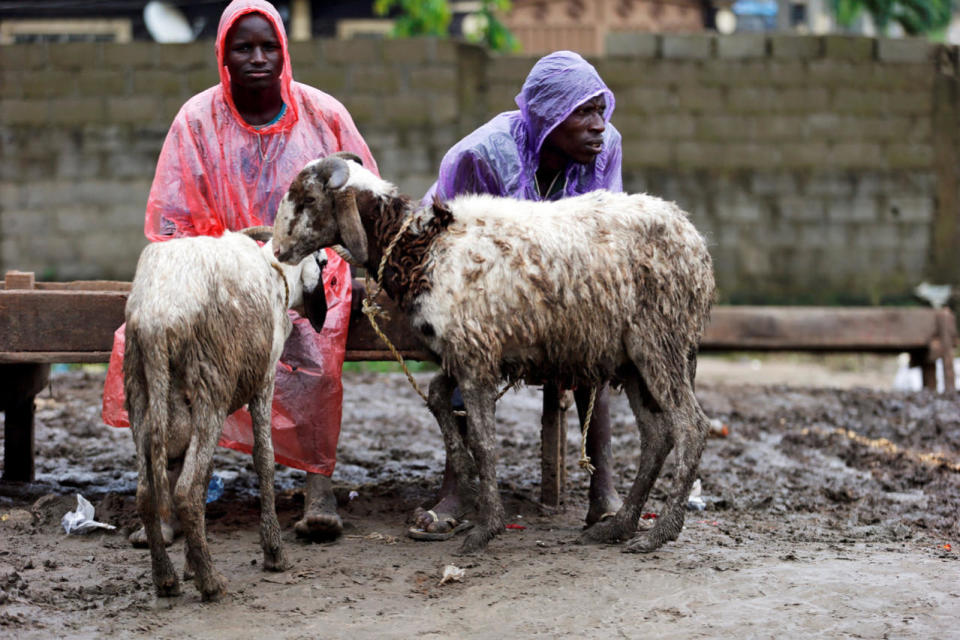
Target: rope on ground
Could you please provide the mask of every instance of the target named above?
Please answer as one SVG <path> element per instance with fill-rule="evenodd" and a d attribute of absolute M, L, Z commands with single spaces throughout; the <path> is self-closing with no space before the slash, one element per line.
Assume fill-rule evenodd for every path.
<path fill-rule="evenodd" d="M 586 447 L 587 435 L 592 417 L 597 391 L 597 386 L 591 387 L 591 389 L 588 407 L 585 419 L 582 427 L 581 440 L 581 445 L 580 458 L 578 462 L 580 468 L 585 469 L 591 476 L 596 468 L 591 463 L 591 459 L 586 452 Z"/>

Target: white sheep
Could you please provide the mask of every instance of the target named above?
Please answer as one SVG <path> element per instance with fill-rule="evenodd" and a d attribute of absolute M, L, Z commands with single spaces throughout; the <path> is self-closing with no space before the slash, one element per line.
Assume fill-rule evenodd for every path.
<path fill-rule="evenodd" d="M 384 250 L 407 222 L 384 268 L 383 285 L 442 364 L 443 371 L 430 385 L 429 406 L 439 421 L 452 466 L 464 487 L 475 463 L 479 476 L 478 524 L 465 539 L 462 551 L 480 550 L 505 527 L 495 477 L 494 404 L 500 380 L 558 380 L 568 385 L 595 386 L 611 380 L 624 386 L 639 427 L 642 447 L 637 476 L 627 499 L 614 518 L 595 524 L 582 535 L 582 541 L 611 541 L 629 538 L 628 551 L 651 551 L 680 535 L 685 505 L 710 426 L 693 393 L 696 353 L 714 296 L 712 265 L 704 240 L 678 207 L 655 197 L 599 191 L 550 203 L 470 195 L 420 210 L 393 186 L 343 157 L 330 157 L 309 163 L 291 185 L 275 219 L 275 250 L 279 260 L 295 262 L 316 249 L 340 243 L 375 273 Z M 676 482 L 663 513 L 650 530 L 636 535 L 640 513 L 669 451 L 677 449 Z M 455 384 L 460 386 L 468 416 L 467 454 L 451 416 L 449 398 Z"/>
<path fill-rule="evenodd" d="M 219 237 L 190 237 L 147 245 L 139 259 L 126 308 L 124 389 L 138 460 L 137 505 L 150 548 L 154 581 L 159 596 L 179 595 L 180 586 L 162 540 L 161 519 L 168 521 L 174 508 L 186 538 L 186 579 L 192 573 L 203 600 L 216 599 L 225 591 L 225 579 L 213 570 L 206 540 L 204 514 L 206 491 L 212 470 L 212 457 L 227 416 L 247 404 L 252 418 L 254 438 L 253 454 L 261 495 L 261 542 L 266 570 L 286 569 L 274 499 L 274 461 L 270 424 L 276 365 L 292 327 L 287 308 L 302 308 L 318 331 L 326 305 L 322 295 L 321 260 L 310 255 L 293 267 L 276 262 L 270 241 L 261 248 L 251 236 L 262 236 L 263 227 L 243 233 L 228 232 Z M 176 475 L 171 498 L 167 470 Z"/>

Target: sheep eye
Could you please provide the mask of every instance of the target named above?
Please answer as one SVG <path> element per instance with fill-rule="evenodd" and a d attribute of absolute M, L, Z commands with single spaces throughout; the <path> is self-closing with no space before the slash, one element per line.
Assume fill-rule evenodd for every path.
<path fill-rule="evenodd" d="M 316 198 L 312 196 L 309 196 L 304 199 L 304 204 L 312 206 L 316 203 Z"/>

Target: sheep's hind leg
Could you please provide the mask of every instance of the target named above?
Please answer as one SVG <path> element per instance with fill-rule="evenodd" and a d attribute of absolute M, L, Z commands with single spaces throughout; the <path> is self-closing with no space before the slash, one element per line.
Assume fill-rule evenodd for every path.
<path fill-rule="evenodd" d="M 643 380 L 637 373 L 626 378 L 624 388 L 636 420 L 640 438 L 640 455 L 636 477 L 628 496 L 620 509 L 614 517 L 594 524 L 581 534 L 579 542 L 590 544 L 619 542 L 632 537 L 636 533 L 641 513 L 668 454 L 673 446 L 669 416 L 660 409 Z"/>
<path fill-rule="evenodd" d="M 175 569 L 166 550 L 166 545 L 162 534 L 160 517 L 154 497 L 158 493 L 152 485 L 149 454 L 144 449 L 148 448 L 140 443 L 139 435 L 135 431 L 134 436 L 137 442 L 138 456 L 138 484 L 136 494 L 136 501 L 146 540 L 150 550 L 153 579 L 158 597 L 172 597 L 181 595 L 181 590 Z"/>
<path fill-rule="evenodd" d="M 672 417 L 673 439 L 676 443 L 676 477 L 673 490 L 662 512 L 651 529 L 635 537 L 628 542 L 623 551 L 645 553 L 655 550 L 667 542 L 676 540 L 682 530 L 688 496 L 694 481 L 704 447 L 709 424 L 694 395 L 692 388 L 688 387 L 682 393 L 682 404 L 676 408 Z"/>
<path fill-rule="evenodd" d="M 466 537 L 460 549 L 460 553 L 470 553 L 483 550 L 491 540 L 505 529 L 504 518 L 504 509 L 499 497 L 496 472 L 495 413 L 495 389 L 467 387 L 461 382 L 461 390 L 467 410 L 468 430 L 468 442 L 478 469 L 479 480 L 478 501 L 478 524 Z"/>
<path fill-rule="evenodd" d="M 187 565 L 195 571 L 194 582 L 204 601 L 217 600 L 226 592 L 226 579 L 214 569 L 206 538 L 205 517 L 205 497 L 212 469 L 212 458 L 226 414 L 222 411 L 213 411 L 196 403 L 194 411 L 198 427 L 185 453 L 183 468 L 174 495 L 174 503 L 183 528 L 186 543 Z"/>
<path fill-rule="evenodd" d="M 253 456 L 259 483 L 261 512 L 260 517 L 260 537 L 264 556 L 263 569 L 273 571 L 284 571 L 289 567 L 281 540 L 280 529 L 275 506 L 274 477 L 274 456 L 271 433 L 271 407 L 274 388 L 274 382 L 272 381 L 247 405 L 252 418 L 254 439 Z"/>

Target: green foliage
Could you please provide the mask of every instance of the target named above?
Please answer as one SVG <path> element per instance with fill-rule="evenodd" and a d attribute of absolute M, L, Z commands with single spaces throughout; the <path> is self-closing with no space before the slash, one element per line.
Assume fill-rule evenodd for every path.
<path fill-rule="evenodd" d="M 374 0 L 374 10 L 378 15 L 385 16 L 394 8 L 398 9 L 400 13 L 395 22 L 393 36 L 398 37 L 433 36 L 447 37 L 452 14 L 447 0 Z"/>
<path fill-rule="evenodd" d="M 383 17 L 395 10 L 398 12 L 392 36 L 397 37 L 434 36 L 447 38 L 452 15 L 448 0 L 374 0 L 374 12 Z M 513 52 L 520 50 L 519 43 L 510 31 L 497 17 L 497 13 L 509 11 L 511 7 L 511 0 L 482 0 L 481 8 L 476 15 L 479 21 L 479 30 L 468 36 L 469 40 L 485 46 L 494 51 Z"/>
<path fill-rule="evenodd" d="M 469 40 L 485 45 L 492 51 L 507 52 L 515 52 L 520 50 L 520 44 L 509 30 L 496 16 L 496 12 L 508 12 L 511 7 L 511 0 L 483 0 L 481 9 L 478 14 L 481 26 L 479 33 L 468 36 Z"/>
<path fill-rule="evenodd" d="M 831 0 L 835 16 L 840 26 L 849 28 L 864 10 L 870 14 L 879 33 L 884 35 L 892 23 L 898 23 L 908 35 L 921 35 L 939 31 L 945 28 L 950 21 L 953 7 L 952 0 Z"/>

